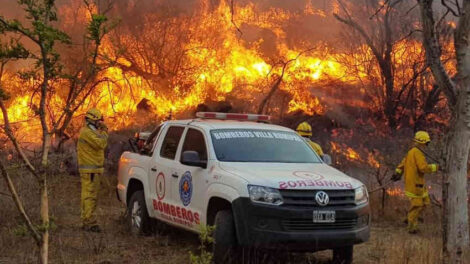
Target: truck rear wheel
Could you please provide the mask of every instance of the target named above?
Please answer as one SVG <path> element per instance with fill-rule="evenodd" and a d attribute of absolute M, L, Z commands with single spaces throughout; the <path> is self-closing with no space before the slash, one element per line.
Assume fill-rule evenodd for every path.
<path fill-rule="evenodd" d="M 333 264 L 351 264 L 353 260 L 353 246 L 347 246 L 345 247 L 337 248 L 333 249 Z"/>
<path fill-rule="evenodd" d="M 235 226 L 233 218 L 232 210 L 223 210 L 218 212 L 217 213 L 215 219 L 214 244 L 213 242 L 213 258 L 215 264 L 221 264 L 238 263 L 238 246 L 236 237 Z"/>
<path fill-rule="evenodd" d="M 147 235 L 151 233 L 151 220 L 148 214 L 147 210 L 144 196 L 144 192 L 140 190 L 133 193 L 128 203 L 127 216 L 127 220 L 129 229 L 132 234 L 137 235 Z"/>

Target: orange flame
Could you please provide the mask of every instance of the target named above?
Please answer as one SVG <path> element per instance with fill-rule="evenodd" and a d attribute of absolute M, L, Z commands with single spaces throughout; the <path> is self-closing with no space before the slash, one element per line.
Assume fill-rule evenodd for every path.
<path fill-rule="evenodd" d="M 189 24 L 187 18 L 174 17 L 172 23 L 187 27 L 192 38 L 183 44 L 184 58 L 181 63 L 186 70 L 184 74 L 155 83 L 135 73 L 125 72 L 117 66 L 108 68 L 99 75 L 100 79 L 105 77 L 113 81 L 100 84 L 74 116 L 81 117 L 88 107 L 96 106 L 103 111 L 110 128 L 115 130 L 135 124 L 138 118 L 137 105 L 143 98 L 149 100 L 153 107 L 152 111 L 143 115 L 146 121 L 166 117 L 170 111 L 174 114 L 183 113 L 208 100 L 219 101 L 234 98 L 247 103 L 250 111 L 256 111 L 256 107 L 264 96 L 282 75 L 282 81 L 278 89 L 286 96 L 285 109 L 277 106 L 270 106 L 274 112 L 288 112 L 301 111 L 307 114 L 323 114 L 326 110 L 322 98 L 314 96 L 311 91 L 316 86 L 320 86 L 333 80 L 350 84 L 358 84 L 363 82 L 362 78 L 372 74 L 380 79 L 380 71 L 369 69 L 359 63 L 357 72 L 352 73 L 347 65 L 339 63 L 340 58 L 350 60 L 356 65 L 362 60 L 373 60 L 373 55 L 369 48 L 363 46 L 357 47 L 357 53 L 340 53 L 324 45 L 318 45 L 313 48 L 311 43 L 299 43 L 295 45 L 288 43 L 285 24 L 292 18 L 300 19 L 308 15 L 326 17 L 325 11 L 314 8 L 310 0 L 306 2 L 303 12 L 292 12 L 279 8 L 271 8 L 265 11 L 258 11 L 255 2 L 236 7 L 236 16 L 232 16 L 232 10 L 226 1 L 221 1 L 217 8 L 211 10 L 207 1 L 201 1 L 201 9 Z M 37 98 L 33 98 L 33 89 L 17 91 L 8 103 L 8 113 L 19 134 L 27 136 L 29 141 L 40 141 L 37 131 L 40 123 L 30 120 L 35 119 L 34 105 Z M 411 40 L 404 40 L 394 46 L 394 62 L 401 67 L 396 71 L 397 88 L 404 77 L 413 74 L 409 61 L 425 60 L 421 43 Z M 275 44 L 276 56 L 269 59 L 262 51 L 261 44 L 267 40 L 259 39 L 250 44 L 242 38 L 234 27 L 234 22 L 239 25 L 250 25 L 273 32 L 277 39 Z M 118 56 L 112 40 L 108 37 L 103 40 L 101 52 L 110 58 L 117 58 L 117 63 L 129 67 L 134 63 L 144 68 L 150 73 L 159 75 L 159 70 L 155 61 L 146 61 L 138 56 L 131 62 Z M 71 27 L 77 22 L 83 24 L 90 19 L 89 11 L 76 1 L 71 6 L 62 6 L 59 12 L 63 27 Z M 346 146 L 336 146 L 332 141 L 332 148 L 345 156 L 348 160 L 366 162 L 375 168 L 379 166 L 377 161 L 369 152 L 366 160 L 361 159 L 358 151 Z M 158 34 L 155 28 L 159 26 L 159 20 L 151 13 L 142 18 L 142 35 L 151 36 Z M 49 111 L 52 119 L 60 114 L 64 108 L 65 95 L 58 93 L 51 95 Z M 11 91 L 16 91 L 18 86 L 32 87 L 12 74 L 10 78 L 3 78 L 2 85 Z M 144 45 L 143 40 L 133 38 L 129 35 L 122 35 L 120 41 L 136 54 L 140 51 L 132 48 Z M 350 105 L 362 107 L 369 107 L 367 103 L 351 100 Z M 338 3 L 332 3 L 333 12 L 338 12 L 339 8 Z M 205 37 L 209 33 L 218 36 L 215 38 Z M 288 62 L 283 75 L 282 65 Z M 177 39 L 174 35 L 168 39 Z"/>
<path fill-rule="evenodd" d="M 394 188 L 388 188 L 386 189 L 386 193 L 390 196 L 394 196 L 405 197 L 404 192 L 401 188 L 397 187 L 392 187 Z"/>

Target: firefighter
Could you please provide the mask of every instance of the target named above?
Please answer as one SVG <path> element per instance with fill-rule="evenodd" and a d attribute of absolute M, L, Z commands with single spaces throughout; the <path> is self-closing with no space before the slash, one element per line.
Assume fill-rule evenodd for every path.
<path fill-rule="evenodd" d="M 418 231 L 418 219 L 425 206 L 430 204 L 429 195 L 425 183 L 424 174 L 437 172 L 438 168 L 438 164 L 428 164 L 423 151 L 430 142 L 430 137 L 428 133 L 424 131 L 418 131 L 415 135 L 414 141 L 410 149 L 396 169 L 392 179 L 396 181 L 401 179 L 401 175 L 404 174 L 405 186 L 405 195 L 409 198 L 410 204 L 407 217 L 408 227 L 408 232 L 415 235 Z"/>
<path fill-rule="evenodd" d="M 100 185 L 100 178 L 104 171 L 104 152 L 107 145 L 108 135 L 106 126 L 101 112 L 97 109 L 94 108 L 87 111 L 85 118 L 85 125 L 80 131 L 77 147 L 78 161 L 79 171 L 81 179 L 81 214 L 82 228 L 87 231 L 96 232 L 100 232 L 101 230 L 97 222 L 95 211 L 97 204 L 97 198 Z"/>
<path fill-rule="evenodd" d="M 306 121 L 303 122 L 297 126 L 296 130 L 300 136 L 302 136 L 309 144 L 318 155 L 323 158 L 324 153 L 320 145 L 312 141 L 310 138 L 312 135 L 312 128 Z"/>

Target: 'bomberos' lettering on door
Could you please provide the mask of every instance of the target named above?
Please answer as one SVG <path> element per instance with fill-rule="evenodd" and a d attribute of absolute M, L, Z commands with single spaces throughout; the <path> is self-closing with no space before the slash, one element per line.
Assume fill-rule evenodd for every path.
<path fill-rule="evenodd" d="M 200 217 L 199 213 L 190 210 L 182 207 L 173 205 L 160 201 L 153 199 L 153 204 L 154 210 L 160 212 L 162 217 L 169 221 L 190 227 L 193 227 L 194 224 L 199 225 L 200 223 Z"/>

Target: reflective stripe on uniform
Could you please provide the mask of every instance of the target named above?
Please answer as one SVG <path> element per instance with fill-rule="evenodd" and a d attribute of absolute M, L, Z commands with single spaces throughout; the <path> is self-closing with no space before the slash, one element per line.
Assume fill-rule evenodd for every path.
<path fill-rule="evenodd" d="M 101 135 L 103 134 L 96 133 L 96 136 L 102 139 L 104 139 L 108 137 L 105 135 Z"/>
<path fill-rule="evenodd" d="M 103 166 L 91 165 L 81 165 L 80 164 L 79 169 L 100 169 L 104 168 Z"/>
<path fill-rule="evenodd" d="M 422 195 L 417 195 L 413 193 L 409 192 L 406 192 L 405 190 L 405 195 L 410 198 L 424 198 L 430 195 L 428 193 L 426 190 Z"/>

